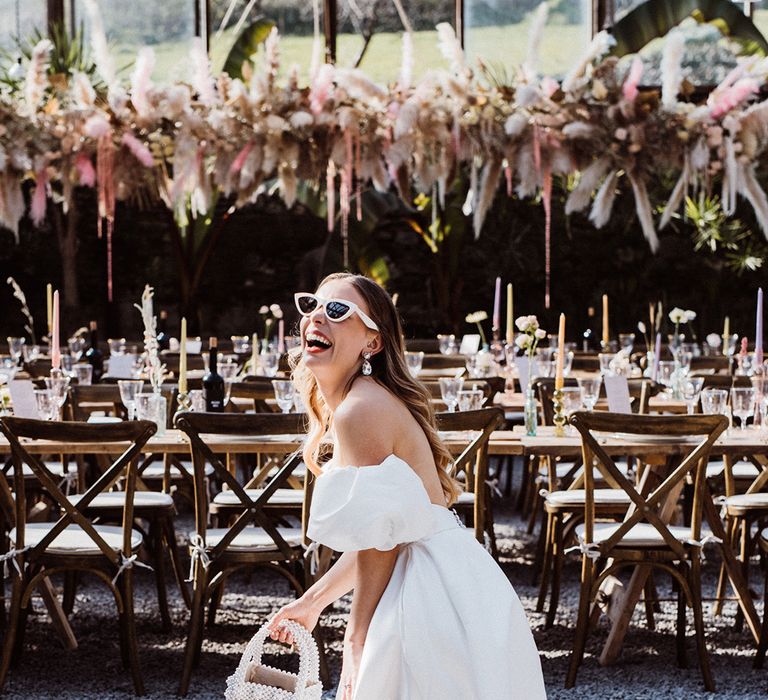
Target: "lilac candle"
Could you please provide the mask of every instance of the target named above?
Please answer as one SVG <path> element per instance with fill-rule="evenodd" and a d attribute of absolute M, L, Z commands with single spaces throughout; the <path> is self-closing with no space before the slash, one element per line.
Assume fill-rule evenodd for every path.
<path fill-rule="evenodd" d="M 284 320 L 280 319 L 278 323 L 278 352 L 281 354 L 285 352 L 285 331 Z"/>
<path fill-rule="evenodd" d="M 656 338 L 654 352 L 654 362 L 652 371 L 651 378 L 654 382 L 657 381 L 658 377 L 661 348 L 661 333 L 657 333 Z"/>
<path fill-rule="evenodd" d="M 497 276 L 495 284 L 495 290 L 493 311 L 492 326 L 494 331 L 498 331 L 500 328 L 500 300 L 501 278 Z"/>
<path fill-rule="evenodd" d="M 756 320 L 755 347 L 755 358 L 756 368 L 761 368 L 763 363 L 763 292 L 762 288 L 759 288 L 757 297 Z"/>

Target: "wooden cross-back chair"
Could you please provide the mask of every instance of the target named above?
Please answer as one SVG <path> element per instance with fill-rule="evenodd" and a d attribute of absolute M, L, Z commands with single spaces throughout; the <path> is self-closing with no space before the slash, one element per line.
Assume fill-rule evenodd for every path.
<path fill-rule="evenodd" d="M 478 433 L 468 438 L 460 454 L 453 460 L 450 473 L 455 478 L 463 478 L 465 490 L 459 497 L 453 507 L 473 526 L 476 539 L 482 544 L 486 544 L 486 535 L 493 556 L 497 558 L 498 554 L 496 547 L 490 485 L 488 481 L 488 446 L 492 432 L 504 424 L 504 412 L 499 408 L 487 408 L 479 410 L 449 413 L 445 412 L 436 414 L 437 427 L 440 431 L 461 433 L 465 432 Z"/>
<path fill-rule="evenodd" d="M 91 425 L 79 423 L 51 422 L 17 418 L 1 418 L 0 429 L 9 441 L 15 466 L 14 477 L 15 497 L 14 528 L 10 533 L 10 560 L 12 576 L 12 592 L 9 618 L 0 661 L 0 690 L 4 683 L 11 661 L 19 659 L 32 592 L 41 581 L 55 574 L 73 571 L 86 571 L 99 577 L 113 593 L 119 614 L 120 638 L 123 663 L 130 668 L 136 693 L 142 696 L 144 689 L 139 664 L 133 607 L 133 566 L 142 545 L 142 534 L 133 529 L 133 502 L 136 480 L 136 461 L 146 443 L 156 430 L 154 423 L 142 421 L 128 423 Z M 40 459 L 25 449 L 22 439 L 43 440 L 72 444 L 115 445 L 115 451 L 122 453 L 75 504 L 60 489 L 55 477 Z M 28 464 L 62 513 L 56 523 L 27 523 L 26 486 L 22 464 Z M 93 524 L 86 512 L 90 504 L 122 477 L 124 481 L 125 504 L 121 526 L 116 527 Z"/>
<path fill-rule="evenodd" d="M 712 446 L 729 424 L 723 416 L 705 415 L 677 416 L 638 416 L 597 412 L 576 412 L 570 421 L 581 435 L 584 465 L 593 465 L 610 484 L 623 490 L 631 501 L 624 520 L 619 524 L 596 523 L 595 481 L 592 469 L 584 469 L 585 502 L 583 523 L 575 529 L 582 556 L 580 598 L 574 644 L 565 686 L 573 687 L 584 652 L 590 625 L 590 609 L 604 580 L 621 568 L 643 565 L 638 571 L 649 572 L 654 567 L 668 572 L 678 584 L 677 659 L 679 665 L 686 666 L 685 637 L 685 603 L 692 607 L 701 672 L 707 690 L 714 691 L 714 685 L 705 642 L 701 594 L 701 550 L 707 539 L 702 539 L 702 519 L 706 489 L 705 468 Z M 665 475 L 647 466 L 637 486 L 628 480 L 596 438 L 596 432 L 639 436 L 660 435 L 668 439 L 679 439 L 683 459 Z M 695 488 L 691 504 L 691 525 L 686 527 L 669 525 L 685 482 L 690 475 Z M 637 585 L 641 591 L 645 583 L 641 573 Z M 627 591 L 627 599 L 631 599 L 632 591 Z"/>
<path fill-rule="evenodd" d="M 425 353 L 422 363 L 422 369 L 437 370 L 446 370 L 447 376 L 454 376 L 457 369 L 461 368 L 465 368 L 466 358 L 464 355 L 449 355 Z"/>
<path fill-rule="evenodd" d="M 257 413 L 274 413 L 280 410 L 275 403 L 269 405 L 268 401 L 275 398 L 274 390 L 271 377 L 250 377 L 245 381 L 232 383 L 230 400 L 226 408 L 227 412 L 242 412 L 249 411 Z"/>
<path fill-rule="evenodd" d="M 133 509 L 137 528 L 141 529 L 140 520 L 149 524 L 145 532 L 145 541 L 155 575 L 159 607 L 163 631 L 171 630 L 171 619 L 168 605 L 165 578 L 165 554 L 168 553 L 176 581 L 186 605 L 190 605 L 190 596 L 184 581 L 174 527 L 175 505 L 168 488 L 157 491 L 147 490 L 145 486 L 136 490 Z M 128 417 L 117 386 L 100 384 L 89 386 L 74 386 L 69 390 L 73 416 L 76 421 L 86 421 L 95 412 L 104 410 L 120 418 Z M 118 521 L 122 518 L 125 496 L 124 491 L 114 491 L 97 497 L 88 507 L 88 513 L 105 521 Z M 93 454 L 100 472 L 108 467 L 110 458 L 107 454 Z M 74 585 L 69 585 L 64 603 L 65 611 L 70 612 L 74 597 Z M 151 465 L 150 458 L 143 458 L 138 462 L 137 473 L 143 483 L 142 475 Z M 85 471 L 82 456 L 78 456 L 79 471 L 82 475 Z M 171 400 L 172 392 L 167 388 L 165 394 L 167 400 Z M 84 490 L 84 483 L 81 478 L 80 492 Z M 159 481 L 150 479 L 150 483 Z"/>
<path fill-rule="evenodd" d="M 199 661 L 203 635 L 204 608 L 208 600 L 213 604 L 208 619 L 215 611 L 222 585 L 230 574 L 245 567 L 265 566 L 282 575 L 299 596 L 309 581 L 304 564 L 309 497 L 313 480 L 306 478 L 301 513 L 301 528 L 283 527 L 278 524 L 279 515 L 271 513 L 268 504 L 301 462 L 297 454 L 290 456 L 258 493 L 249 493 L 237 480 L 217 454 L 214 436 L 224 439 L 254 437 L 271 434 L 304 433 L 303 416 L 288 414 L 219 414 L 186 412 L 177 414 L 176 425 L 189 439 L 193 459 L 195 499 L 195 529 L 190 536 L 190 551 L 192 559 L 193 598 L 191 616 L 179 693 L 184 696 L 188 691 L 193 668 Z M 227 527 L 208 528 L 209 507 L 205 471 L 206 464 L 211 464 L 217 477 L 239 501 L 230 505 L 231 521 Z"/>

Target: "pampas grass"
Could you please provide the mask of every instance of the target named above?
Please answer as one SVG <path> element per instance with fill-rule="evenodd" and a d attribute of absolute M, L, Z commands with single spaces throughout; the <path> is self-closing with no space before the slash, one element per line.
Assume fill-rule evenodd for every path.
<path fill-rule="evenodd" d="M 28 114 L 34 119 L 39 105 L 43 97 L 48 82 L 47 73 L 49 65 L 49 58 L 53 45 L 49 39 L 43 39 L 34 46 L 26 75 L 24 89 L 25 100 Z"/>
<path fill-rule="evenodd" d="M 26 321 L 24 328 L 26 332 L 31 336 L 32 344 L 36 344 L 36 338 L 34 328 L 34 320 L 27 303 L 26 297 L 20 286 L 12 276 L 8 276 L 7 282 L 13 290 L 13 296 L 19 301 L 21 313 L 25 317 Z"/>
<path fill-rule="evenodd" d="M 113 59 L 110 53 L 100 11 L 96 0 L 83 0 L 83 4 L 90 23 L 90 29 L 91 41 L 94 54 L 94 61 L 100 73 L 110 90 L 117 84 L 116 72 Z"/>
<path fill-rule="evenodd" d="M 662 89 L 662 106 L 666 109 L 671 111 L 676 108 L 678 95 L 682 78 L 682 61 L 685 45 L 685 38 L 683 32 L 676 27 L 668 33 L 661 61 Z"/>

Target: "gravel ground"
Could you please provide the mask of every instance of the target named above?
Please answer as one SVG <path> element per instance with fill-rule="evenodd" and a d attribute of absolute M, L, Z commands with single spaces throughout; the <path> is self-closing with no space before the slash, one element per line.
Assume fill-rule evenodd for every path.
<path fill-rule="evenodd" d="M 618 665 L 602 669 L 595 659 L 606 636 L 605 620 L 591 638 L 574 690 L 562 689 L 570 652 L 578 598 L 578 561 L 572 559 L 565 569 L 560 613 L 552 630 L 544 630 L 544 615 L 535 612 L 536 589 L 532 586 L 530 569 L 535 551 L 535 539 L 527 534 L 519 517 L 501 504 L 497 518 L 501 564 L 527 610 L 541 656 L 549 697 L 576 700 L 583 698 L 639 699 L 658 698 L 765 698 L 768 694 L 768 672 L 752 669 L 754 650 L 748 632 L 733 632 L 734 604 L 728 604 L 723 618 L 713 618 L 707 605 L 705 620 L 713 672 L 719 691 L 716 695 L 704 692 L 696 661 L 694 639 L 689 639 L 690 670 L 681 670 L 675 665 L 675 605 L 666 602 L 657 616 L 657 632 L 647 631 L 643 616 L 637 612 Z M 121 667 L 113 603 L 106 587 L 85 580 L 78 592 L 72 623 L 80 645 L 76 651 L 66 652 L 59 645 L 40 601 L 35 601 L 35 613 L 30 617 L 24 654 L 18 667 L 12 670 L 5 687 L 6 698 L 107 700 L 133 696 L 129 674 Z M 287 583 L 271 572 L 255 572 L 249 580 L 245 575 L 231 578 L 215 627 L 207 630 L 200 667 L 195 671 L 189 698 L 222 698 L 225 679 L 236 667 L 245 642 L 270 613 L 291 599 Z M 171 591 L 175 629 L 169 634 L 161 634 L 151 574 L 137 568 L 137 620 L 142 669 L 149 698 L 174 698 L 179 677 L 188 615 L 177 592 Z M 323 617 L 334 684 L 339 672 L 341 643 L 348 603 L 342 600 Z M 704 571 L 708 594 L 712 595 L 718 562 L 714 555 Z M 276 648 L 268 663 L 288 665 L 296 661 Z M 657 581 L 662 595 L 668 592 L 668 581 Z M 762 580 L 755 565 L 753 582 Z M 334 698 L 334 689 L 329 689 L 324 697 Z M 689 614 L 689 636 L 693 624 Z"/>

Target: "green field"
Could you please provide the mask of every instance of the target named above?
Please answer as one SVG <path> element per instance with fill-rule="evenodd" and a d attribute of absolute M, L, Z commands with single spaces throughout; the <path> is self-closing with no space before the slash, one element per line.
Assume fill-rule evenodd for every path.
<path fill-rule="evenodd" d="M 515 25 L 469 29 L 466 42 L 471 63 L 474 56 L 479 55 L 488 63 L 503 65 L 508 72 L 524 60 L 527 52 L 527 22 Z M 541 70 L 552 75 L 562 75 L 584 50 L 589 40 L 587 27 L 576 25 L 561 25 L 547 28 L 541 46 Z M 401 33 L 379 33 L 372 38 L 360 67 L 375 81 L 382 83 L 394 81 L 399 74 L 401 59 Z M 163 83 L 186 78 L 188 42 L 180 41 L 154 45 L 157 61 L 154 79 Z M 414 32 L 414 80 L 418 80 L 428 69 L 443 68 L 447 65 L 440 52 L 435 31 Z M 299 65 L 302 75 L 306 76 L 311 56 L 312 36 L 283 36 L 280 44 L 281 64 L 285 73 L 293 63 Z M 362 45 L 362 38 L 352 34 L 340 34 L 337 43 L 338 65 L 347 67 L 351 66 Z M 220 71 L 233 38 L 225 33 L 220 40 L 212 40 L 211 52 L 214 69 Z M 138 46 L 120 45 L 112 48 L 119 67 L 128 66 L 135 56 Z"/>

